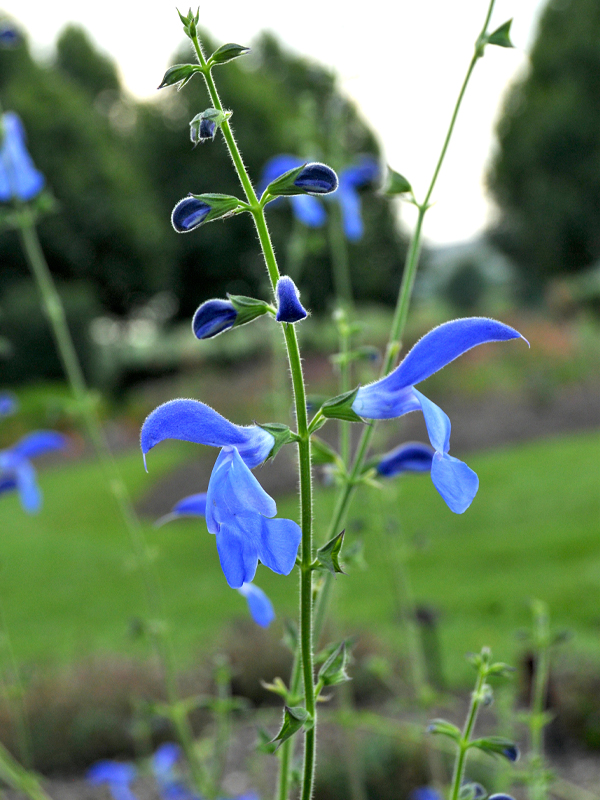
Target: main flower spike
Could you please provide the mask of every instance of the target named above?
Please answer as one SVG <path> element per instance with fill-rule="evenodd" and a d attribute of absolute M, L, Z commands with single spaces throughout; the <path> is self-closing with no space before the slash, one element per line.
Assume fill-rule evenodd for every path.
<path fill-rule="evenodd" d="M 383 456 L 376 466 L 377 473 L 383 477 L 387 477 L 391 478 L 404 472 L 430 472 L 435 451 L 429 446 L 416 442 L 410 442 L 401 445 Z"/>
<path fill-rule="evenodd" d="M 451 321 L 434 329 L 419 340 L 395 370 L 385 377 L 369 385 L 359 388 L 350 408 L 361 417 L 369 419 L 391 419 L 416 410 L 422 410 L 430 441 L 435 451 L 431 468 L 431 478 L 436 488 L 450 509 L 456 513 L 463 513 L 470 505 L 478 489 L 478 476 L 464 463 L 449 455 L 451 425 L 448 417 L 442 410 L 413 387 L 418 384 L 472 348 L 485 343 L 521 338 L 525 340 L 518 331 L 502 323 L 486 318 L 465 318 Z"/>
<path fill-rule="evenodd" d="M 264 628 L 268 628 L 271 623 L 275 618 L 275 614 L 272 603 L 263 590 L 251 583 L 244 583 L 237 591 L 246 598 L 249 611 L 255 623 Z"/>
<path fill-rule="evenodd" d="M 259 560 L 270 569 L 279 574 L 288 575 L 294 567 L 301 536 L 301 529 L 294 521 L 286 519 L 273 519 L 277 511 L 276 503 L 262 488 L 242 459 L 236 447 L 228 446 L 223 448 L 212 471 L 207 494 L 206 519 L 209 532 L 215 535 L 221 566 L 228 584 L 233 588 L 239 588 L 253 580 Z"/>
<path fill-rule="evenodd" d="M 316 228 L 321 227 L 325 224 L 327 216 L 321 201 L 310 194 L 291 195 L 289 198 L 294 215 L 301 223 L 310 228 Z M 303 163 L 301 159 L 293 155 L 281 154 L 272 158 L 265 164 L 259 184 L 259 189 L 262 193 L 267 185 L 283 174 L 299 166 Z"/>
<path fill-rule="evenodd" d="M 22 122 L 15 112 L 7 112 L 1 117 L 0 172 L 0 202 L 9 202 L 14 199 L 26 202 L 36 197 L 44 187 L 45 181 L 44 177 L 35 167 L 26 147 L 26 135 Z"/>
<path fill-rule="evenodd" d="M 289 276 L 282 276 L 278 281 L 276 286 L 277 308 L 276 318 L 277 322 L 293 323 L 297 322 L 307 317 L 307 313 L 300 302 L 298 290 L 293 281 Z"/>
<path fill-rule="evenodd" d="M 363 156 L 359 162 L 342 170 L 339 175 L 339 187 L 333 199 L 339 203 L 341 209 L 343 226 L 346 237 L 353 242 L 359 241 L 363 237 L 364 227 L 361 212 L 361 200 L 358 189 L 373 183 L 379 179 L 381 170 L 378 162 L 373 156 Z"/>
<path fill-rule="evenodd" d="M 177 439 L 216 447 L 235 446 L 245 464 L 253 469 L 267 459 L 275 443 L 275 436 L 257 425 L 247 426 L 239 426 L 230 422 L 213 409 L 202 402 L 191 399 L 174 399 L 156 408 L 144 421 L 141 431 L 141 448 L 145 459 L 146 455 L 152 447 L 167 439 Z"/>
<path fill-rule="evenodd" d="M 18 492 L 22 507 L 27 512 L 33 514 L 40 510 L 42 497 L 37 483 L 35 470 L 29 459 L 49 452 L 65 449 L 68 441 L 63 435 L 53 431 L 35 431 L 25 436 L 10 448 L 0 451 L 0 494 L 14 489 Z"/>

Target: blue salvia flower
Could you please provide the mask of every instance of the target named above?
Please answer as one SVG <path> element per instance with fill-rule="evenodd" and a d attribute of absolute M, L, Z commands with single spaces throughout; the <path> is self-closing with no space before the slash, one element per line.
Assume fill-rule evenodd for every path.
<path fill-rule="evenodd" d="M 374 157 L 364 155 L 359 162 L 343 169 L 339 175 L 339 187 L 332 200 L 338 202 L 341 209 L 344 232 L 349 241 L 356 242 L 362 238 L 364 230 L 361 211 L 361 200 L 358 189 L 377 181 L 380 175 L 380 167 L 378 162 Z"/>
<path fill-rule="evenodd" d="M 15 398 L 11 394 L 5 393 L 0 393 L 0 417 L 7 416 L 12 414 L 16 412 L 17 406 L 17 402 Z"/>
<path fill-rule="evenodd" d="M 319 162 L 307 163 L 304 168 L 298 175 L 293 182 L 293 186 L 301 190 L 310 194 L 330 194 L 336 191 L 338 187 L 338 178 L 335 172 L 331 167 Z"/>
<path fill-rule="evenodd" d="M 393 477 L 404 472 L 430 472 L 435 451 L 429 446 L 416 442 L 410 442 L 401 445 L 383 456 L 376 466 L 377 473 L 383 477 Z"/>
<path fill-rule="evenodd" d="M 157 782 L 160 795 L 163 800 L 200 800 L 179 777 L 176 771 L 177 764 L 181 757 L 181 748 L 177 744 L 170 742 L 159 745 L 152 758 L 152 770 Z"/>
<path fill-rule="evenodd" d="M 136 778 L 136 769 L 130 764 L 107 760 L 96 762 L 96 763 L 89 768 L 86 774 L 86 780 L 93 785 L 107 785 L 114 799 L 115 800 L 138 800 L 130 787 L 131 782 Z"/>
<path fill-rule="evenodd" d="M 202 303 L 195 313 L 192 322 L 192 328 L 195 335 L 198 339 L 204 339 L 211 338 L 233 327 L 238 316 L 238 312 L 230 301 L 219 299 L 211 299 Z"/>
<path fill-rule="evenodd" d="M 22 506 L 28 513 L 37 513 L 41 506 L 41 493 L 37 483 L 35 470 L 30 459 L 48 452 L 64 449 L 67 445 L 67 438 L 55 431 L 35 431 L 26 435 L 11 447 L 0 451 L 0 494 L 14 489 L 18 492 Z"/>
<path fill-rule="evenodd" d="M 442 800 L 441 795 L 433 788 L 428 786 L 424 786 L 415 788 L 410 794 L 410 800 Z"/>
<path fill-rule="evenodd" d="M 298 290 L 293 281 L 289 276 L 283 276 L 279 278 L 276 286 L 277 308 L 276 318 L 277 322 L 295 323 L 307 317 L 307 313 L 300 302 Z"/>
<path fill-rule="evenodd" d="M 146 418 L 141 430 L 141 449 L 145 458 L 150 449 L 165 439 L 177 439 L 216 447 L 235 446 L 246 465 L 252 469 L 267 459 L 275 443 L 273 435 L 257 425 L 241 426 L 233 424 L 213 409 L 202 402 L 190 399 L 176 399 L 165 403 L 158 407 Z"/>
<path fill-rule="evenodd" d="M 249 611 L 255 623 L 264 628 L 267 628 L 275 618 L 275 614 L 272 603 L 264 591 L 252 583 L 244 583 L 237 591 L 246 598 Z"/>
<path fill-rule="evenodd" d="M 308 227 L 315 228 L 322 227 L 326 221 L 326 213 L 322 203 L 313 196 L 301 194 L 302 195 L 293 195 L 289 197 L 293 213 L 299 221 Z M 272 157 L 265 165 L 259 183 L 259 188 L 262 193 L 268 184 L 284 173 L 299 166 L 304 162 L 297 156 L 282 154 Z"/>
<path fill-rule="evenodd" d="M 0 172 L 0 202 L 9 202 L 14 199 L 25 202 L 31 200 L 39 194 L 43 188 L 45 183 L 44 177 L 35 167 L 26 147 L 26 135 L 21 120 L 15 112 L 7 112 L 1 117 Z"/>
<path fill-rule="evenodd" d="M 276 503 L 262 488 L 241 457 L 236 447 L 227 446 L 222 449 L 213 469 L 208 487 L 206 509 L 206 521 L 209 532 L 216 535 L 216 542 L 221 566 L 228 584 L 233 588 L 239 588 L 253 580 L 259 560 L 272 571 L 286 575 L 293 569 L 301 536 L 300 528 L 293 520 L 274 518 L 277 512 Z"/>
<path fill-rule="evenodd" d="M 203 223 L 211 210 L 211 206 L 207 203 L 192 196 L 188 196 L 177 203 L 174 208 L 171 217 L 171 221 L 174 228 L 177 232 L 182 233 L 190 232 Z"/>
<path fill-rule="evenodd" d="M 451 510 L 456 513 L 463 513 L 470 505 L 478 489 L 478 476 L 464 463 L 449 455 L 451 425 L 448 417 L 441 409 L 417 390 L 414 385 L 426 379 L 461 355 L 474 347 L 488 342 L 503 341 L 524 337 L 514 329 L 502 323 L 486 318 L 465 318 L 452 321 L 439 326 L 428 333 L 415 345 L 395 370 L 382 379 L 359 389 L 351 407 L 361 417 L 369 419 L 391 419 L 419 409 L 423 413 L 430 441 L 435 451 L 431 468 L 431 478 L 437 490 Z"/>
<path fill-rule="evenodd" d="M 268 627 L 275 617 L 275 613 L 271 602 L 265 592 L 251 583 L 241 585 L 237 591 L 246 598 L 249 611 L 254 621 L 262 627 Z M 175 519 L 183 517 L 206 517 L 206 511 L 207 493 L 198 493 L 186 497 L 179 501 L 173 508 L 170 513 L 164 516 L 155 523 L 158 526 Z"/>

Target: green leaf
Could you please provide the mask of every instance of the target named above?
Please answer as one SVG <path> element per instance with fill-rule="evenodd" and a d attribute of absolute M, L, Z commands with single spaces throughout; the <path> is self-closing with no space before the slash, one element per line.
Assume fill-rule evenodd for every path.
<path fill-rule="evenodd" d="M 224 64 L 234 59 L 244 55 L 250 52 L 250 48 L 233 43 L 226 43 L 218 48 L 211 56 L 209 60 L 210 65 Z"/>
<path fill-rule="evenodd" d="M 411 192 L 412 188 L 410 182 L 401 174 L 393 170 L 388 165 L 388 171 L 386 180 L 383 191 L 387 196 L 394 196 Z"/>
<path fill-rule="evenodd" d="M 343 682 L 350 680 L 346 670 L 348 659 L 348 655 L 345 641 L 343 641 L 331 654 L 319 670 L 318 676 L 319 680 L 323 682 L 324 686 L 336 685 Z"/>
<path fill-rule="evenodd" d="M 487 676 L 493 676 L 508 677 L 512 673 L 516 671 L 516 668 L 501 662 L 497 662 L 490 665 L 487 672 Z"/>
<path fill-rule="evenodd" d="M 427 728 L 427 732 L 432 734 L 443 735 L 457 742 L 461 741 L 462 734 L 459 728 L 451 723 L 443 719 L 435 719 L 430 721 Z"/>
<path fill-rule="evenodd" d="M 487 36 L 487 43 L 507 48 L 513 48 L 514 46 L 510 39 L 510 29 L 513 20 L 511 19 L 504 23 L 492 33 Z"/>
<path fill-rule="evenodd" d="M 471 741 L 468 745 L 469 748 L 476 748 L 491 755 L 501 756 L 513 763 L 519 759 L 520 755 L 518 747 L 511 740 L 504 737 L 496 736 L 490 736 Z"/>
<path fill-rule="evenodd" d="M 322 415 L 327 418 L 339 419 L 344 421 L 363 422 L 362 418 L 352 409 L 352 405 L 356 397 L 358 390 L 358 386 L 356 389 L 337 396 L 323 403 L 320 410 Z"/>
<path fill-rule="evenodd" d="M 340 459 L 339 456 L 331 446 L 327 442 L 314 435 L 311 438 L 311 450 L 312 464 L 317 465 L 331 463 L 339 463 Z"/>
<path fill-rule="evenodd" d="M 270 309 L 269 304 L 264 301 L 249 297 L 238 295 L 234 295 L 227 293 L 227 297 L 234 307 L 237 312 L 237 317 L 232 327 L 237 327 L 248 323 L 261 316 L 268 313 Z"/>
<path fill-rule="evenodd" d="M 270 741 L 276 745 L 276 750 L 285 741 L 302 729 L 310 729 L 313 723 L 312 718 L 305 708 L 299 706 L 291 707 L 285 706 L 283 722 L 280 730 L 276 736 Z"/>
<path fill-rule="evenodd" d="M 274 754 L 278 748 L 278 745 L 272 740 L 270 735 L 267 730 L 262 727 L 258 727 L 258 739 L 255 746 L 258 751 L 267 754 Z"/>
<path fill-rule="evenodd" d="M 317 550 L 316 556 L 321 565 L 326 569 L 333 574 L 338 573 L 345 574 L 339 563 L 339 558 L 345 533 L 344 529 L 323 546 Z"/>
<path fill-rule="evenodd" d="M 264 424 L 260 424 L 259 426 L 273 435 L 275 442 L 272 449 L 267 457 L 267 459 L 273 458 L 284 445 L 296 441 L 295 435 L 291 431 L 289 427 L 280 423 L 266 423 Z"/>
<path fill-rule="evenodd" d="M 202 68 L 200 65 L 188 64 L 179 64 L 171 67 L 166 71 L 158 88 L 159 89 L 169 86 L 179 84 L 178 89 L 179 91 L 197 72 L 202 72 Z"/>

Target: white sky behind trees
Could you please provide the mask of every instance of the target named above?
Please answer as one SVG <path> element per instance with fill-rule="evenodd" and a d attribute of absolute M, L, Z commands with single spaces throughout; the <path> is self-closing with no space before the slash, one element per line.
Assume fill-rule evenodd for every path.
<path fill-rule="evenodd" d="M 288 47 L 336 70 L 341 90 L 356 101 L 363 115 L 378 134 L 388 164 L 410 179 L 418 197 L 422 199 L 441 147 L 453 106 L 487 10 L 488 0 L 372 0 L 345 4 L 337 0 L 303 0 L 292 4 L 283 0 L 258 0 L 254 2 L 213 0 L 200 6 L 200 23 L 220 42 L 232 41 L 248 46 L 260 30 L 269 29 Z M 494 129 L 506 88 L 527 66 L 527 49 L 532 43 L 537 18 L 544 5 L 544 0 L 497 0 L 492 19 L 492 30 L 513 16 L 513 51 L 491 46 L 475 69 L 433 199 L 435 204 L 427 216 L 424 235 L 433 243 L 448 243 L 471 238 L 483 229 L 493 211 L 484 189 L 485 166 L 494 145 Z M 2 9 L 17 20 L 28 33 L 35 56 L 51 58 L 53 44 L 62 28 L 70 22 L 84 26 L 98 47 L 116 59 L 126 88 L 140 98 L 152 98 L 170 58 L 185 37 L 173 2 L 144 3 L 137 0 L 52 0 L 0 0 Z M 408 206 L 401 211 L 404 221 L 410 224 L 412 209 Z"/>

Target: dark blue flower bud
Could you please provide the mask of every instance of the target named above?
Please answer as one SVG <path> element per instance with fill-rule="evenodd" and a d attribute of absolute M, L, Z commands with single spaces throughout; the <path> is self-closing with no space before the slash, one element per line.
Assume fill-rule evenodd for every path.
<path fill-rule="evenodd" d="M 288 276 L 282 276 L 278 281 L 276 288 L 276 293 L 278 306 L 276 316 L 277 322 L 295 323 L 307 317 L 307 312 L 299 301 L 299 293 L 292 279 Z"/>
<path fill-rule="evenodd" d="M 511 796 L 507 794 L 502 793 L 498 793 L 488 797 L 488 800 L 513 800 L 515 799 Z"/>
<path fill-rule="evenodd" d="M 211 210 L 211 206 L 204 202 L 192 196 L 188 196 L 177 203 L 172 212 L 171 221 L 175 230 L 180 233 L 190 232 L 204 222 Z"/>
<path fill-rule="evenodd" d="M 506 746 L 502 751 L 502 755 L 510 761 L 514 763 L 519 760 L 520 756 L 520 752 L 517 746 L 513 744 Z"/>
<path fill-rule="evenodd" d="M 224 121 L 228 120 L 231 116 L 231 111 L 225 112 L 213 108 L 209 108 L 198 114 L 190 121 L 190 138 L 195 147 L 200 142 L 214 140 L 216 134 L 217 128 L 221 126 Z"/>
<path fill-rule="evenodd" d="M 307 164 L 298 175 L 294 181 L 294 185 L 298 188 L 310 194 L 327 194 L 335 191 L 338 187 L 338 178 L 334 170 L 324 164 L 315 162 Z"/>
<path fill-rule="evenodd" d="M 11 25 L 7 23 L 0 24 L 0 48 L 11 48 L 16 46 L 21 42 L 21 37 L 18 31 Z"/>
<path fill-rule="evenodd" d="M 204 339 L 211 338 L 233 327 L 237 317 L 237 312 L 233 305 L 230 301 L 219 299 L 212 299 L 202 303 L 195 313 L 192 322 L 192 328 L 195 335 L 198 339 Z"/>

